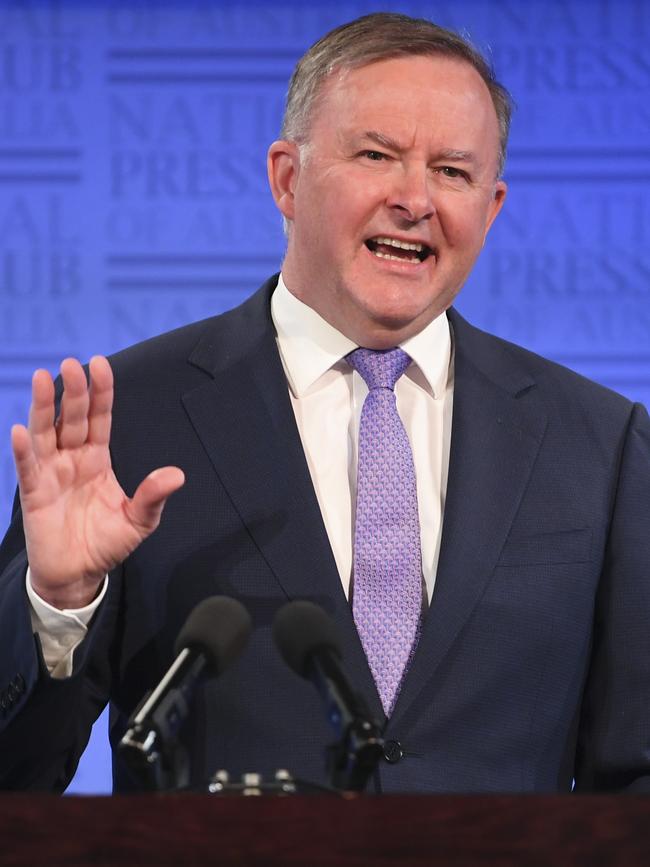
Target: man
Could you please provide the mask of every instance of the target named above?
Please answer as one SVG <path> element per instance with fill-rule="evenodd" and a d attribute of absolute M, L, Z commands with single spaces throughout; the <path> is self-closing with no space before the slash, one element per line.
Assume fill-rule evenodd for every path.
<path fill-rule="evenodd" d="M 218 768 L 268 773 L 283 765 L 301 778 L 324 783 L 323 749 L 331 738 L 315 691 L 285 667 L 270 638 L 272 618 L 286 600 L 308 598 L 324 606 L 338 624 L 348 673 L 384 726 L 388 747 L 372 783 L 377 791 L 568 791 L 574 778 L 579 789 L 648 789 L 650 780 L 647 705 L 650 652 L 647 516 L 650 512 L 650 423 L 644 409 L 536 356 L 472 328 L 450 306 L 474 263 L 507 193 L 501 177 L 509 122 L 509 98 L 480 57 L 460 38 L 425 21 L 378 13 L 336 29 L 308 51 L 292 78 L 282 138 L 269 148 L 269 184 L 289 231 L 283 270 L 239 309 L 90 363 L 90 390 L 78 362 L 63 362 L 60 414 L 55 422 L 54 387 L 45 371 L 35 373 L 29 426 L 12 430 L 21 503 L 5 541 L 2 557 L 3 708 L 0 773 L 4 787 L 65 787 L 98 711 L 110 699 L 113 746 L 137 702 L 171 662 L 175 637 L 189 611 L 203 598 L 219 592 L 242 600 L 255 624 L 250 645 L 231 669 L 200 692 L 183 738 L 191 753 L 194 784 Z M 116 787 L 127 785 L 122 767 L 115 765 Z"/>

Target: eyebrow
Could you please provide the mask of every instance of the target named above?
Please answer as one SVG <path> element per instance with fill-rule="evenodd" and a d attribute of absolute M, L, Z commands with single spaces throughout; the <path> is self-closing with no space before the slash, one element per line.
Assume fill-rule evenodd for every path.
<path fill-rule="evenodd" d="M 449 161 L 471 163 L 475 164 L 478 161 L 474 152 L 454 149 L 442 149 L 436 154 L 436 159 L 449 160 Z M 361 137 L 369 140 L 382 147 L 401 153 L 405 149 L 395 140 L 377 131 L 371 130 L 364 132 Z"/>
<path fill-rule="evenodd" d="M 397 141 L 379 132 L 370 130 L 363 133 L 361 137 L 372 141 L 382 147 L 390 149 L 401 153 L 404 149 Z"/>
<path fill-rule="evenodd" d="M 476 163 L 477 161 L 475 154 L 471 151 L 467 151 L 450 149 L 444 149 L 439 152 L 439 158 L 456 162 L 458 161 L 463 162 Z"/>

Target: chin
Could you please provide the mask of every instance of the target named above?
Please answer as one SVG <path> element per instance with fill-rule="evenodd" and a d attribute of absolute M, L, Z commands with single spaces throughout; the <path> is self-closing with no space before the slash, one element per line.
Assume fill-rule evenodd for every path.
<path fill-rule="evenodd" d="M 379 328 L 391 331 L 400 331 L 411 328 L 415 323 L 424 323 L 418 327 L 423 327 L 434 318 L 433 312 L 428 309 L 411 307 L 407 308 L 402 304 L 398 307 L 393 308 L 387 307 L 380 309 L 367 311 L 370 320 Z"/>
<path fill-rule="evenodd" d="M 421 321 L 415 317 L 391 316 L 386 314 L 379 316 L 373 316 L 362 324 L 361 331 L 354 339 L 362 346 L 371 349 L 386 349 L 391 348 L 416 333 L 427 324 L 429 320 L 423 318 Z"/>

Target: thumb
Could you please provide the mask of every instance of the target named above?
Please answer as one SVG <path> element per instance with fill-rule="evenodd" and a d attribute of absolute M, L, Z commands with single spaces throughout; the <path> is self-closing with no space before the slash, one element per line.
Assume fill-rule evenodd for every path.
<path fill-rule="evenodd" d="M 149 535 L 158 526 L 164 506 L 170 495 L 184 485 L 185 477 L 179 467 L 169 466 L 154 470 L 140 483 L 131 500 L 127 502 L 126 512 L 129 519 L 134 525 L 140 529 L 144 536 Z"/>

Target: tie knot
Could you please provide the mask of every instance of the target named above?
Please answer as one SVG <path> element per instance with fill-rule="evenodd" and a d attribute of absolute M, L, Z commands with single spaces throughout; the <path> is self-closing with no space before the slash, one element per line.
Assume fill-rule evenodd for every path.
<path fill-rule="evenodd" d="M 387 350 L 372 350 L 364 348 L 358 348 L 345 356 L 348 362 L 362 377 L 370 390 L 377 388 L 386 388 L 393 390 L 396 382 L 405 371 L 411 362 L 410 356 L 400 348 L 395 348 Z"/>

